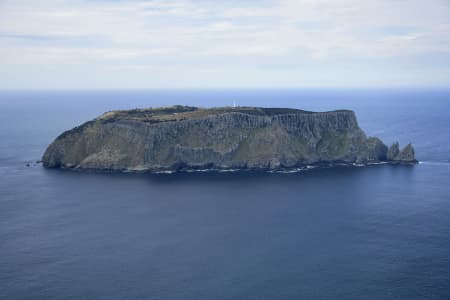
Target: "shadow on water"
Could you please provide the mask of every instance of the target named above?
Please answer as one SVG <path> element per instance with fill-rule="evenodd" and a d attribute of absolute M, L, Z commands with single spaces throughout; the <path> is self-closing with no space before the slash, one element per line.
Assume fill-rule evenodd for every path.
<path fill-rule="evenodd" d="M 104 171 L 82 170 L 52 169 L 42 168 L 47 175 L 53 175 L 73 177 L 94 177 L 98 176 L 108 178 L 132 178 L 147 179 L 153 182 L 159 182 L 194 181 L 207 179 L 217 181 L 250 180 L 248 181 L 257 180 L 279 178 L 303 178 L 309 176 L 334 176 L 337 174 L 356 174 L 370 170 L 384 168 L 388 167 L 398 171 L 413 170 L 416 165 L 394 165 L 386 164 L 384 165 L 372 165 L 360 167 L 350 166 L 318 167 L 306 170 L 292 171 L 261 171 L 247 170 L 225 171 L 217 171 L 213 170 L 209 171 L 204 170 L 198 171 L 186 171 L 170 173 L 155 173 L 145 172 L 141 173 L 125 172 L 112 172 Z"/>
<path fill-rule="evenodd" d="M 164 173 L 131 173 L 76 170 L 52 169 L 42 168 L 48 176 L 62 176 L 68 178 L 103 178 L 131 180 L 131 179 L 140 180 L 147 180 L 153 183 L 166 184 L 180 182 L 202 182 L 206 181 L 217 182 L 223 182 L 244 181 L 250 183 L 257 181 L 278 180 L 291 181 L 306 180 L 311 177 L 318 178 L 331 178 L 338 180 L 343 176 L 362 176 L 368 172 L 375 172 L 387 169 L 394 173 L 409 174 L 413 174 L 416 165 L 394 165 L 386 164 L 384 165 L 375 165 L 360 167 L 348 166 L 320 167 L 308 170 L 279 172 L 245 170 L 237 171 L 198 171 L 186 172 Z"/>

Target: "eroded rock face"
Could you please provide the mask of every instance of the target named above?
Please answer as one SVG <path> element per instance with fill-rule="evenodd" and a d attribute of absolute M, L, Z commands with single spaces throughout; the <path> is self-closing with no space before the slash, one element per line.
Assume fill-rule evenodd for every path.
<path fill-rule="evenodd" d="M 50 168 L 71 168 L 109 170 L 150 171 L 206 168 L 223 169 L 249 168 L 254 169 L 270 169 L 287 168 L 319 163 L 372 163 L 389 160 L 400 161 L 404 159 L 409 162 L 415 160 L 413 147 L 409 145 L 400 153 L 396 153 L 394 147 L 389 149 L 377 138 L 368 138 L 359 127 L 354 112 L 346 110 L 316 113 L 293 109 L 265 108 L 248 107 L 203 109 L 183 106 L 175 106 L 166 108 L 108 112 L 97 118 L 62 134 L 48 147 L 43 157 L 44 166 Z"/>
<path fill-rule="evenodd" d="M 398 160 L 399 159 L 400 161 L 411 162 L 417 162 L 417 160 L 415 158 L 415 152 L 413 147 L 411 143 L 410 143 L 406 146 L 405 146 L 399 154 Z"/>
<path fill-rule="evenodd" d="M 394 142 L 389 148 L 387 154 L 387 159 L 391 161 L 396 160 L 400 152 L 399 148 L 399 144 L 398 142 Z"/>
<path fill-rule="evenodd" d="M 390 161 L 394 162 L 407 163 L 416 163 L 417 161 L 415 157 L 415 152 L 413 147 L 410 143 L 401 150 L 400 151 L 399 142 L 394 142 L 396 143 L 392 144 L 388 151 L 387 155 L 387 159 Z"/>

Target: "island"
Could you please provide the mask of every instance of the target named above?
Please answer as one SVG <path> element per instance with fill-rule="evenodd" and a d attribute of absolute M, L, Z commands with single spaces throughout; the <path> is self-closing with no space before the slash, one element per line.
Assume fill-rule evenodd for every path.
<path fill-rule="evenodd" d="M 42 159 L 43 167 L 83 170 L 117 171 L 132 172 L 170 172 L 198 170 L 282 170 L 317 166 L 356 165 L 360 166 L 380 163 L 409 164 L 417 163 L 412 145 L 408 144 L 401 150 L 397 142 L 388 147 L 377 137 L 368 137 L 359 126 L 354 112 L 350 110 L 340 110 L 325 112 L 314 112 L 288 108 L 234 107 L 202 108 L 178 105 L 169 107 L 111 111 L 61 134 L 47 148 Z"/>

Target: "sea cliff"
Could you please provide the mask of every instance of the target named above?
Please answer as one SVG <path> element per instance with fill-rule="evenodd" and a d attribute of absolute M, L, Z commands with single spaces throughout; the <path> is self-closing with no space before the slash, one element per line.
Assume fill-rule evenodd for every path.
<path fill-rule="evenodd" d="M 312 165 L 347 164 L 369 164 L 382 162 L 401 163 L 416 163 L 414 149 L 410 144 L 401 150 L 397 142 L 389 148 L 377 137 L 367 137 L 358 124 L 354 112 L 349 110 L 341 110 L 326 112 L 312 112 L 295 109 L 247 107 L 200 108 L 185 106 L 171 106 L 173 107 L 112 111 L 61 134 L 46 150 L 42 160 L 46 168 L 58 168 L 85 169 L 117 171 L 176 171 L 202 169 L 216 169 L 220 170 L 237 169 L 268 170 L 292 168 Z"/>

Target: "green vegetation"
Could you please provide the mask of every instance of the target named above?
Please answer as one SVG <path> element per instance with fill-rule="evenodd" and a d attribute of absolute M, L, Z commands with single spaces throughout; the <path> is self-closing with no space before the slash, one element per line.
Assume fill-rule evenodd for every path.
<path fill-rule="evenodd" d="M 194 119 L 230 113 L 240 113 L 258 116 L 270 116 L 288 114 L 314 114 L 315 112 L 289 108 L 273 108 L 251 107 L 229 107 L 207 108 L 202 108 L 176 105 L 168 107 L 125 110 L 119 110 L 107 112 L 96 119 L 100 121 L 107 122 L 122 120 L 130 120 L 151 123 L 174 121 L 178 121 L 190 119 Z M 341 110 L 343 113 L 345 110 Z"/>

